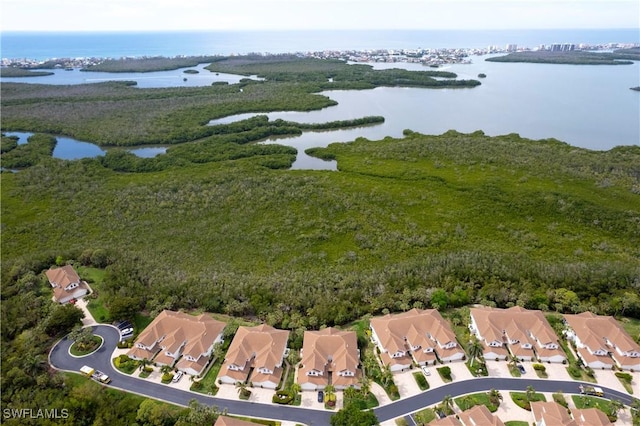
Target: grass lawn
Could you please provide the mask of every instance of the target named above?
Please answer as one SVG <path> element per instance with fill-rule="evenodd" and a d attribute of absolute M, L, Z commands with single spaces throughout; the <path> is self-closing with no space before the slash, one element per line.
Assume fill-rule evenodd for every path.
<path fill-rule="evenodd" d="M 416 372 L 412 373 L 415 380 L 419 387 L 422 391 L 429 389 L 429 385 L 428 382 L 422 373 L 423 372 Z"/>
<path fill-rule="evenodd" d="M 576 407 L 581 409 L 584 408 L 597 408 L 604 412 L 605 414 L 610 415 L 612 407 L 610 401 L 602 398 L 592 396 L 580 395 L 572 395 L 572 399 Z"/>
<path fill-rule="evenodd" d="M 505 422 L 505 426 L 529 426 L 529 423 L 525 421 L 519 421 L 515 420 L 513 421 L 509 421 Z"/>
<path fill-rule="evenodd" d="M 420 411 L 414 414 L 414 418 L 417 423 L 420 424 L 427 424 L 436 419 L 436 414 L 434 410 L 429 408 Z"/>
<path fill-rule="evenodd" d="M 615 374 L 616 376 L 625 388 L 625 389 L 628 393 L 633 394 L 633 388 L 631 384 L 632 380 L 632 376 L 628 373 L 624 372 L 616 372 Z"/>
<path fill-rule="evenodd" d="M 455 398 L 454 401 L 458 406 L 463 411 L 478 405 L 484 405 L 488 408 L 490 412 L 495 412 L 499 407 L 491 402 L 487 393 L 476 393 L 478 394 L 467 395 L 459 398 Z"/>
<path fill-rule="evenodd" d="M 535 402 L 540 401 L 546 402 L 546 398 L 543 394 L 539 393 L 535 393 L 532 398 L 530 402 L 526 400 L 527 398 L 526 393 L 522 392 L 511 392 L 510 394 L 512 399 L 514 403 L 520 407 L 529 411 L 531 410 L 530 403 L 531 402 Z"/>
<path fill-rule="evenodd" d="M 445 383 L 448 383 L 452 381 L 452 379 L 450 367 L 446 366 L 435 369 L 439 372 L 438 373 Z"/>
<path fill-rule="evenodd" d="M 521 377 L 521 374 L 519 370 L 516 366 L 510 365 L 508 366 L 510 374 L 514 377 Z"/>
<path fill-rule="evenodd" d="M 78 348 L 77 343 L 73 343 L 70 348 L 70 353 L 75 356 L 84 356 L 89 354 L 97 350 L 102 343 L 103 339 L 97 335 L 92 335 L 92 344 L 81 350 Z"/>

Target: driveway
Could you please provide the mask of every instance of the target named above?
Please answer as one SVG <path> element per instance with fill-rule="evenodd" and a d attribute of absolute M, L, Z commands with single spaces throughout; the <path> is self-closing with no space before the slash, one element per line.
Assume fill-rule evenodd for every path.
<path fill-rule="evenodd" d="M 394 381 L 398 389 L 401 398 L 412 396 L 420 393 L 421 391 L 412 373 L 423 374 L 419 368 L 415 368 L 407 371 L 396 373 L 393 376 Z M 425 377 L 429 381 L 430 377 Z"/>

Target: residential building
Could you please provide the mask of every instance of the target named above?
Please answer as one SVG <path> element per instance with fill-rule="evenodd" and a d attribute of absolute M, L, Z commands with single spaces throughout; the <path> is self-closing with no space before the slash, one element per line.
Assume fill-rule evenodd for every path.
<path fill-rule="evenodd" d="M 532 361 L 536 359 L 547 362 L 562 362 L 566 360 L 566 356 L 559 345 L 558 338 L 540 310 L 529 310 L 516 306 L 508 309 L 504 309 L 485 307 L 475 307 L 470 310 L 471 318 L 470 329 L 483 344 L 484 348 L 484 358 L 487 360 L 506 359 L 510 354 L 523 361 Z"/>
<path fill-rule="evenodd" d="M 268 325 L 265 324 L 253 327 L 240 326 L 236 333 L 219 372 L 218 379 L 221 383 L 234 384 L 238 382 L 251 382 L 253 386 L 274 389 L 278 386 L 282 373 L 282 365 L 287 352 L 287 342 L 289 335 L 289 331 L 276 329 Z"/>
<path fill-rule="evenodd" d="M 613 425 L 602 411 L 596 408 L 582 409 L 573 409 L 569 410 L 554 401 L 548 402 L 543 402 L 540 401 L 531 403 L 531 410 L 534 420 L 536 426 L 611 426 Z"/>
<path fill-rule="evenodd" d="M 485 405 L 479 405 L 471 408 L 471 409 L 430 422 L 429 425 L 438 426 L 505 426 L 501 419 L 491 413 Z"/>
<path fill-rule="evenodd" d="M 319 331 L 305 331 L 303 341 L 303 347 L 301 351 L 301 365 L 298 371 L 297 381 L 300 385 L 302 390 L 318 390 L 323 389 L 330 384 L 339 390 L 349 387 L 358 387 L 361 373 L 358 368 L 360 361 L 356 333 L 352 331 L 342 331 L 335 328 L 326 328 Z"/>
<path fill-rule="evenodd" d="M 133 348 L 127 353 L 131 358 L 153 360 L 156 364 L 174 366 L 187 374 L 198 375 L 202 372 L 209 361 L 215 345 L 223 342 L 222 334 L 226 324 L 216 320 L 206 314 L 195 316 L 180 312 L 164 310 L 149 324 L 136 340 Z"/>
<path fill-rule="evenodd" d="M 438 358 L 443 362 L 450 362 L 464 359 L 465 353 L 460 347 L 450 326 L 435 309 L 425 310 L 414 309 L 400 314 L 389 314 L 382 317 L 372 318 L 370 324 L 373 342 L 379 347 L 383 362 L 388 365 L 391 371 L 402 371 L 408 369 L 413 361 L 421 365 L 435 364 Z"/>
<path fill-rule="evenodd" d="M 63 304 L 79 298 L 85 295 L 89 292 L 88 284 L 84 281 L 82 281 L 77 273 L 71 265 L 67 265 L 57 268 L 51 268 L 44 273 L 53 289 L 53 299 L 57 302 Z"/>
<path fill-rule="evenodd" d="M 491 413 L 485 405 L 478 405 L 458 414 L 459 420 L 463 426 L 505 426 L 501 419 Z"/>
<path fill-rule="evenodd" d="M 214 426 L 256 426 L 256 423 L 246 421 L 238 419 L 231 417 L 220 415 L 214 424 Z"/>
<path fill-rule="evenodd" d="M 586 365 L 594 369 L 612 369 L 615 363 L 620 369 L 640 371 L 640 347 L 612 316 L 599 316 L 589 312 L 584 312 L 576 315 L 564 315 L 564 320 L 567 327 L 564 333 L 568 339 L 575 343 L 578 355 Z"/>

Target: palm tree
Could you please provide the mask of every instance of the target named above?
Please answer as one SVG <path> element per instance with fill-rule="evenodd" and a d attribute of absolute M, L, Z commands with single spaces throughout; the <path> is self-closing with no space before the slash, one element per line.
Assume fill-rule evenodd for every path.
<path fill-rule="evenodd" d="M 473 367 L 474 361 L 480 359 L 483 353 L 483 348 L 482 344 L 478 339 L 474 338 L 470 343 L 468 349 L 469 355 L 471 358 L 470 366 Z"/>
<path fill-rule="evenodd" d="M 453 412 L 453 399 L 451 395 L 447 395 L 443 398 L 442 402 L 442 406 L 444 410 L 447 414 Z"/>
<path fill-rule="evenodd" d="M 365 399 L 369 395 L 371 388 L 371 380 L 367 377 L 363 375 L 360 380 L 360 388 L 362 393 L 365 397 Z"/>
<path fill-rule="evenodd" d="M 611 408 L 611 412 L 610 414 L 617 417 L 619 411 L 624 410 L 624 404 L 620 401 L 616 399 L 612 399 L 611 401 L 610 399 Z"/>
<path fill-rule="evenodd" d="M 536 392 L 533 386 L 529 385 L 526 389 L 526 398 L 528 402 L 530 402 L 534 399 Z"/>
<path fill-rule="evenodd" d="M 166 374 L 171 372 L 172 371 L 172 367 L 169 365 L 163 365 L 160 369 L 160 371 L 162 374 Z"/>
<path fill-rule="evenodd" d="M 499 402 L 502 401 L 503 397 L 501 393 L 497 390 L 492 388 L 488 394 L 491 403 L 495 405 L 499 405 Z"/>
<path fill-rule="evenodd" d="M 47 363 L 43 355 L 39 354 L 34 355 L 32 354 L 27 354 L 22 360 L 22 367 L 24 372 L 32 377 L 34 377 L 39 373 L 44 370 Z"/>
<path fill-rule="evenodd" d="M 238 393 L 241 395 L 245 393 L 247 389 L 247 385 L 245 382 L 237 381 L 235 384 L 236 389 L 238 389 Z"/>
<path fill-rule="evenodd" d="M 151 362 L 150 360 L 146 358 L 142 358 L 139 362 L 141 372 L 142 371 L 144 371 L 145 367 L 151 364 Z"/>
<path fill-rule="evenodd" d="M 386 365 L 382 367 L 381 372 L 381 378 L 380 378 L 382 383 L 385 388 L 394 383 L 393 378 L 393 374 L 390 369 L 387 365 Z"/>
<path fill-rule="evenodd" d="M 296 383 L 293 383 L 290 388 L 290 391 L 294 394 L 294 398 L 301 390 L 301 388 L 300 384 Z"/>

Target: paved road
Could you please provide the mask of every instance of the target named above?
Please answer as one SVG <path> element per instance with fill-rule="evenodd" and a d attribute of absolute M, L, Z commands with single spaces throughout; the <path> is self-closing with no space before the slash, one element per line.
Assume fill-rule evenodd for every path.
<path fill-rule="evenodd" d="M 99 370 L 110 376 L 112 380 L 109 386 L 131 392 L 186 406 L 192 398 L 203 404 L 216 406 L 222 410 L 226 408 L 230 414 L 262 418 L 280 419 L 310 425 L 329 425 L 329 420 L 332 413 L 318 410 L 289 406 L 282 406 L 224 399 L 181 390 L 122 374 L 112 367 L 111 357 L 119 339 L 119 332 L 115 327 L 104 325 L 92 326 L 94 333 L 103 337 L 104 343 L 98 351 L 80 359 L 72 357 L 68 351 L 72 342 L 64 339 L 54 346 L 49 356 L 49 361 L 51 365 L 60 370 L 79 372 L 81 365 L 87 365 Z"/>
<path fill-rule="evenodd" d="M 455 397 L 469 393 L 485 392 L 491 389 L 497 389 L 503 391 L 526 391 L 527 386 L 532 386 L 538 392 L 554 392 L 561 391 L 566 394 L 574 394 L 579 393 L 578 387 L 582 382 L 573 381 L 569 382 L 544 379 L 502 378 L 496 378 L 484 377 L 451 383 L 408 398 L 396 401 L 391 404 L 379 407 L 374 410 L 378 419 L 382 422 L 417 411 L 427 406 L 440 403 L 447 394 Z M 604 391 L 607 398 L 612 399 L 618 399 L 626 405 L 632 404 L 632 396 L 616 390 L 600 386 Z M 584 384 L 593 386 L 592 383 Z"/>
<path fill-rule="evenodd" d="M 78 372 L 80 367 L 85 364 L 102 371 L 112 378 L 111 387 L 186 406 L 192 398 L 203 404 L 217 406 L 221 409 L 227 409 L 229 413 L 253 417 L 277 419 L 291 421 L 308 425 L 329 425 L 329 420 L 332 413 L 319 410 L 288 406 L 280 406 L 217 398 L 173 388 L 119 373 L 112 367 L 111 358 L 114 349 L 119 339 L 119 332 L 115 327 L 104 325 L 93 326 L 93 332 L 104 338 L 104 345 L 96 352 L 80 359 L 72 357 L 68 351 L 72 342 L 64 339 L 54 346 L 49 357 L 50 364 L 58 369 L 74 372 Z M 530 384 L 539 392 L 554 392 L 561 391 L 567 394 L 578 393 L 578 387 L 581 382 L 573 381 L 569 382 L 544 379 L 502 378 L 485 377 L 451 383 L 374 409 L 375 414 L 381 422 L 401 417 L 442 401 L 447 394 L 456 397 L 464 394 L 498 389 L 502 391 L 525 391 Z M 626 406 L 632 403 L 632 396 L 615 390 L 601 386 L 607 398 L 621 400 Z"/>

